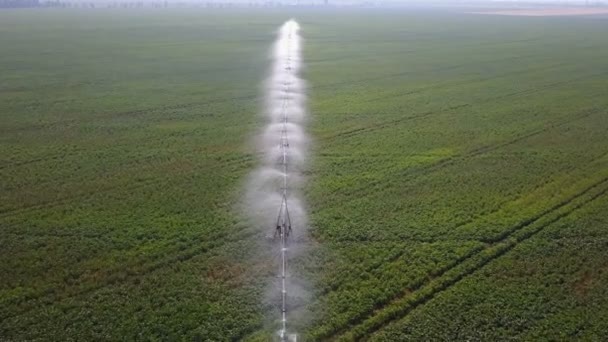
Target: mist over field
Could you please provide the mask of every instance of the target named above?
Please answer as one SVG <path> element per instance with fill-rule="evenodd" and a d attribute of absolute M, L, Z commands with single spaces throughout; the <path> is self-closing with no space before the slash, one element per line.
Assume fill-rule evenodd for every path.
<path fill-rule="evenodd" d="M 608 13 L 600 3 L 428 2 L 309 2 L 63 1 L 48 2 L 0 0 L 0 329 L 0 341 L 60 340 L 329 341 L 503 341 L 571 340 L 602 341 L 608 334 L 608 89 Z"/>

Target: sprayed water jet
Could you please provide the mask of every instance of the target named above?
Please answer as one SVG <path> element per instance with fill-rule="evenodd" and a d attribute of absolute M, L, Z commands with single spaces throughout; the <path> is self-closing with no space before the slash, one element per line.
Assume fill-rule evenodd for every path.
<path fill-rule="evenodd" d="M 289 20 L 279 29 L 278 36 L 272 51 L 272 63 L 269 76 L 264 84 L 265 109 L 267 125 L 258 138 L 259 148 L 263 155 L 260 168 L 253 173 L 249 187 L 248 206 L 255 222 L 268 230 L 273 241 L 278 256 L 278 289 L 275 293 L 280 297 L 277 338 L 281 341 L 295 341 L 297 336 L 289 327 L 290 295 L 303 292 L 294 285 L 293 294 L 287 260 L 294 257 L 301 246 L 296 245 L 306 227 L 306 216 L 304 207 L 297 193 L 302 184 L 302 172 L 306 159 L 306 150 L 309 141 L 302 127 L 306 115 L 305 104 L 306 99 L 305 82 L 298 76 L 302 68 L 301 47 L 301 39 L 299 35 L 299 25 L 293 20 Z"/>

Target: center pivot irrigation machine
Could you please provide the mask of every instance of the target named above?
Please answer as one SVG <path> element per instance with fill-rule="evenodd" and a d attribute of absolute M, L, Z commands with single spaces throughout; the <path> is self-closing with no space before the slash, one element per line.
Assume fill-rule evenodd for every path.
<path fill-rule="evenodd" d="M 282 82 L 283 97 L 281 118 L 282 124 L 280 142 L 279 147 L 281 152 L 279 162 L 283 175 L 283 183 L 281 188 L 282 198 L 277 218 L 274 239 L 280 241 L 280 253 L 281 255 L 279 276 L 281 284 L 281 328 L 278 335 L 280 341 L 284 341 L 297 342 L 297 335 L 287 333 L 287 311 L 288 307 L 287 302 L 287 251 L 288 241 L 292 231 L 291 219 L 289 214 L 288 191 L 288 174 L 289 150 L 288 127 L 288 109 L 291 100 L 289 94 L 291 90 L 289 82 Z M 285 72 L 292 77 L 294 70 L 291 65 L 291 49 L 293 29 L 291 24 L 290 30 L 288 34 L 287 41 L 288 46 L 285 67 Z"/>

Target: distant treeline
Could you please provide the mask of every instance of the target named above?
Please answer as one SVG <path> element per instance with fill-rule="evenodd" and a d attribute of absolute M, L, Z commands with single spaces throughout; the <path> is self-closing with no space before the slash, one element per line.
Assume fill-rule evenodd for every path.
<path fill-rule="evenodd" d="M 279 7 L 287 5 L 280 2 L 268 1 L 231 2 L 225 1 L 202 1 L 197 3 L 187 2 L 153 1 L 123 1 L 103 2 L 93 1 L 89 2 L 77 1 L 43 0 L 0 0 L 0 8 L 20 8 L 37 7 L 60 8 L 138 8 L 149 7 L 156 8 L 179 7 L 240 7 L 244 6 L 249 7 Z M 320 0 L 315 3 L 298 4 L 302 6 L 328 5 L 329 0 Z"/>
<path fill-rule="evenodd" d="M 40 6 L 40 4 L 39 0 L 0 0 L 0 8 L 19 8 L 36 7 Z"/>
<path fill-rule="evenodd" d="M 142 0 L 130 1 L 126 0 L 118 1 L 106 1 L 92 0 L 88 1 L 78 0 L 0 0 L 0 8 L 17 8 L 40 7 L 67 8 L 135 8 L 151 7 L 156 8 L 179 7 L 269 7 L 294 6 L 313 6 L 334 4 L 345 5 L 339 1 L 335 3 L 329 0 L 296 0 L 296 4 L 292 3 L 273 0 L 238 0 L 232 1 L 222 0 L 204 1 L 206 0 L 193 1 L 171 0 L 144 1 Z M 569 1 L 571 2 L 557 0 L 554 2 L 530 0 L 517 2 L 496 0 L 492 2 L 495 5 L 503 5 L 507 7 L 520 6 L 524 5 L 531 6 L 571 6 L 575 7 L 583 5 L 587 6 L 600 7 L 608 5 L 607 0 L 589 0 Z M 382 3 L 375 0 L 361 0 L 347 1 L 345 2 L 350 5 L 374 6 Z M 485 2 L 473 0 L 469 3 L 482 5 Z M 391 1 L 390 4 L 398 4 L 400 1 Z M 450 2 L 440 1 L 431 1 L 434 3 Z M 408 3 L 404 0 L 403 3 Z"/>

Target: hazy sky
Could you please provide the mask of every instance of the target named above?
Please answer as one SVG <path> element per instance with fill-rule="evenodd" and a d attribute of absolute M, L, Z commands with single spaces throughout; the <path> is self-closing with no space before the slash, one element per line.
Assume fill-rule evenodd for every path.
<path fill-rule="evenodd" d="M 427 1 L 421 0 L 329 0 L 328 2 L 337 4 L 345 2 L 350 3 L 362 2 L 385 3 L 413 3 L 422 4 L 427 3 L 431 4 L 442 3 L 448 4 L 481 3 L 503 3 L 507 2 L 518 3 L 543 3 L 566 4 L 585 4 L 587 0 L 431 0 Z M 164 2 L 173 3 L 196 3 L 219 2 L 254 2 L 263 3 L 267 2 L 282 3 L 320 3 L 324 0 L 65 0 L 66 2 L 79 3 L 79 2 L 86 3 L 142 2 L 147 3 L 160 3 Z M 589 3 L 607 3 L 608 0 L 589 0 Z M 41 2 L 54 1 L 56 0 L 41 0 Z"/>

